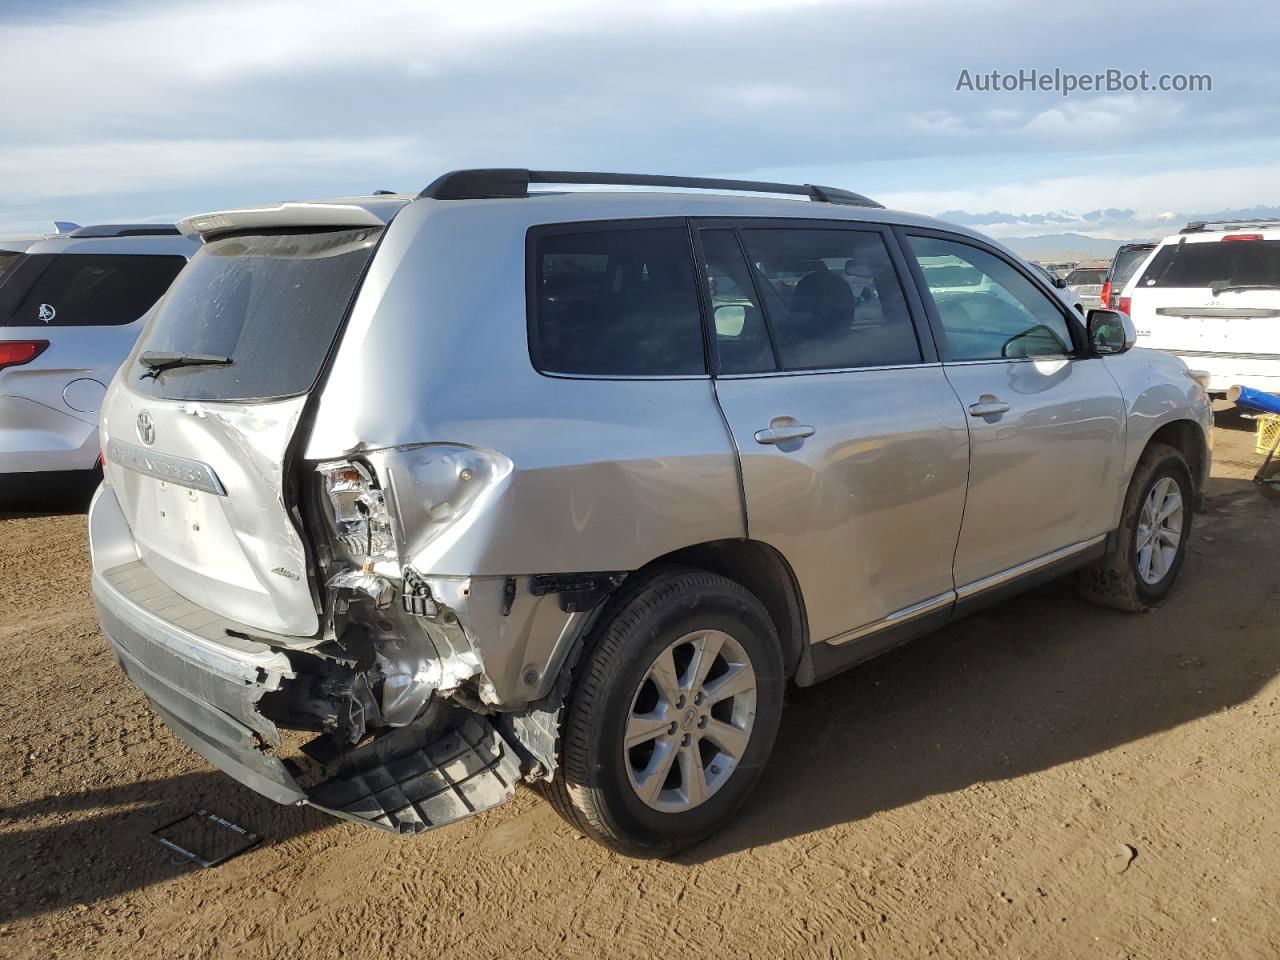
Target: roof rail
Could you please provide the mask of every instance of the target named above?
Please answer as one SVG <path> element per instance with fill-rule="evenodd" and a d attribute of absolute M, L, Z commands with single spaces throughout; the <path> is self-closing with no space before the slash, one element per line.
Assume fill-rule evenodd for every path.
<path fill-rule="evenodd" d="M 160 236 L 179 235 L 179 231 L 174 224 L 103 224 L 80 227 L 70 232 L 69 236 L 75 238 L 93 238 L 143 236 Z"/>
<path fill-rule="evenodd" d="M 418 197 L 442 200 L 473 199 L 521 198 L 528 197 L 530 183 L 668 187 L 783 194 L 804 196 L 813 201 L 877 208 L 884 206 L 855 192 L 824 186 L 695 177 L 567 171 L 537 171 L 519 168 L 458 170 L 444 174 L 422 190 Z"/>
<path fill-rule="evenodd" d="M 1179 232 L 1183 234 L 1206 232 L 1216 230 L 1233 230 L 1261 226 L 1274 227 L 1280 224 L 1280 218 L 1271 218 L 1262 217 L 1256 218 L 1191 221 Z"/>

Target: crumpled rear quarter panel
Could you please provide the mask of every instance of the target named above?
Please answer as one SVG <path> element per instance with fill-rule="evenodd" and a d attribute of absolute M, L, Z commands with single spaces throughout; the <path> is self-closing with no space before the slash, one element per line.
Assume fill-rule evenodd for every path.
<path fill-rule="evenodd" d="M 665 553 L 698 542 L 745 535 L 734 449 L 717 407 L 710 379 L 628 380 L 579 379 L 541 375 L 531 365 L 527 343 L 525 232 L 540 222 L 537 201 L 414 202 L 392 222 L 362 287 L 323 391 L 305 453 L 309 460 L 331 459 L 380 448 L 435 442 L 459 443 L 496 451 L 511 460 L 513 469 L 479 511 L 415 561 L 425 574 L 477 576 L 634 569 Z"/>

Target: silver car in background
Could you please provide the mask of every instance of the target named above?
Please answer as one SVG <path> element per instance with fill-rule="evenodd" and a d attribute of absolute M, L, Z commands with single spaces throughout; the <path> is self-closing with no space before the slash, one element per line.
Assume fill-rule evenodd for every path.
<path fill-rule="evenodd" d="M 1102 308 L 1102 290 L 1108 271 L 1108 265 L 1103 264 L 1095 266 L 1078 266 L 1065 276 L 1065 287 L 1078 297 L 1085 311 Z"/>
<path fill-rule="evenodd" d="M 143 319 L 200 244 L 195 239 L 181 235 L 173 225 L 139 224 L 80 227 L 67 233 L 20 244 L 0 244 L 0 348 L 0 479 L 8 489 L 21 490 L 20 479 L 44 485 L 57 473 L 87 474 L 96 468 L 99 456 L 98 414 L 107 386 L 143 328 Z"/>
<path fill-rule="evenodd" d="M 515 169 L 453 172 L 414 195 L 380 195 L 226 211 L 188 218 L 179 227 L 205 243 L 164 300 L 109 389 L 101 420 L 107 475 L 90 512 L 94 596 L 104 630 L 125 670 L 176 734 L 223 770 L 267 796 L 405 834 L 437 827 L 505 801 L 520 781 L 543 781 L 554 806 L 584 833 L 631 855 L 667 855 L 728 822 L 764 769 L 778 726 L 786 683 L 812 684 L 1021 589 L 1073 571 L 1086 595 L 1128 611 L 1156 606 L 1174 585 L 1210 462 L 1211 416 L 1205 393 L 1177 358 L 1135 349 L 1128 319 L 1106 311 L 1080 317 L 1023 260 L 979 234 L 826 187 Z M 287 748 L 282 728 L 315 733 L 301 750 Z M 565 191 L 566 183 L 648 189 Z"/>

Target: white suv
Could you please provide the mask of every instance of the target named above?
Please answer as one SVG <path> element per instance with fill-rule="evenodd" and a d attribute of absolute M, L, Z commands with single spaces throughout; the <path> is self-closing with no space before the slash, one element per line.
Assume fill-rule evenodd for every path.
<path fill-rule="evenodd" d="M 1207 390 L 1221 396 L 1235 383 L 1280 393 L 1280 220 L 1192 222 L 1178 234 L 1163 239 L 1127 284 L 1116 306 L 1132 318 L 1140 346 L 1158 349 L 1181 357 L 1191 367 L 1208 373 Z"/>
<path fill-rule="evenodd" d="M 197 241 L 181 235 L 172 224 L 94 225 L 19 246 L 4 245 L 14 256 L 0 265 L 0 477 L 6 477 L 5 490 L 19 490 L 17 474 L 46 485 L 52 473 L 86 474 L 95 468 L 99 457 L 98 413 L 107 385 L 140 334 L 145 316 L 200 245 Z"/>

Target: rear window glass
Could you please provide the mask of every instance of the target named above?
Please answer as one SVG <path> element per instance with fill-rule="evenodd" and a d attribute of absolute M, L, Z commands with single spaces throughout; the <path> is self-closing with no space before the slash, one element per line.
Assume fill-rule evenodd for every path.
<path fill-rule="evenodd" d="M 1257 285 L 1268 287 L 1280 286 L 1280 240 L 1221 240 L 1215 241 L 1170 244 L 1160 248 L 1138 283 L 1138 288 L 1161 287 L 1189 287 L 1194 288 Z"/>
<path fill-rule="evenodd" d="M 532 319 L 529 342 L 534 365 L 543 372 L 597 376 L 673 376 L 705 373 L 704 352 L 696 282 L 687 232 L 683 227 L 652 226 L 551 232 L 535 235 Z"/>
<path fill-rule="evenodd" d="M 157 302 L 187 261 L 182 256 L 82 254 L 25 254 L 0 275 L 0 326 L 90 326 L 127 324 L 138 320 Z"/>
<path fill-rule="evenodd" d="M 1118 289 L 1123 287 L 1138 268 L 1151 252 L 1152 247 L 1136 247 L 1132 248 L 1123 248 L 1118 251 L 1107 274 L 1114 288 Z"/>
<path fill-rule="evenodd" d="M 1064 281 L 1069 285 L 1099 285 L 1104 282 L 1106 271 L 1103 267 L 1096 269 L 1077 269 L 1068 274 Z"/>
<path fill-rule="evenodd" d="M 130 377 L 134 388 L 153 396 L 175 399 L 238 400 L 275 398 L 303 393 L 312 388 L 372 255 L 381 229 L 240 235 L 213 240 L 202 247 L 174 285 L 145 332 L 134 359 Z M 156 373 L 140 360 L 147 354 L 221 357 L 230 363 L 172 367 Z"/>
<path fill-rule="evenodd" d="M 0 250 L 0 275 L 2 277 L 6 270 L 22 255 L 18 252 L 7 250 Z"/>

